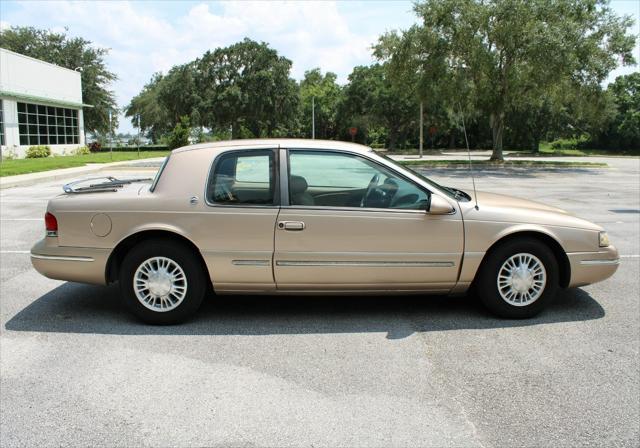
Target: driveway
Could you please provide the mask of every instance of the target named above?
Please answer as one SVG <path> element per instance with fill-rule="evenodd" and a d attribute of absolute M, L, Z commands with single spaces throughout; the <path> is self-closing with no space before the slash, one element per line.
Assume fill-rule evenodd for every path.
<path fill-rule="evenodd" d="M 379 297 L 375 298 L 313 297 L 211 297 L 193 322 L 178 326 L 151 327 L 138 324 L 119 306 L 117 286 L 97 287 L 44 279 L 31 268 L 27 250 L 43 233 L 43 215 L 47 199 L 60 192 L 61 180 L 0 191 L 0 446 L 7 446 L 422 446 L 637 446 L 640 430 L 640 159 L 610 159 L 608 169 L 495 169 L 476 171 L 477 189 L 520 196 L 559 206 L 606 227 L 623 257 L 618 273 L 606 282 L 563 292 L 549 309 L 537 318 L 524 321 L 499 320 L 489 316 L 473 297 Z M 435 181 L 465 189 L 472 187 L 465 168 L 428 170 Z"/>

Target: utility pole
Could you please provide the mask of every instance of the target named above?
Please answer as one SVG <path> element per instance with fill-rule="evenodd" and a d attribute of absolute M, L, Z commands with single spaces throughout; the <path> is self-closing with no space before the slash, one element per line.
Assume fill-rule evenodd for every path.
<path fill-rule="evenodd" d="M 138 134 L 137 141 L 138 159 L 140 158 L 140 135 L 141 125 L 140 118 L 140 114 L 138 114 Z"/>
<path fill-rule="evenodd" d="M 315 97 L 312 97 L 312 139 L 315 139 Z"/>
<path fill-rule="evenodd" d="M 423 158 L 423 121 L 423 101 L 420 101 L 420 135 L 419 140 L 420 138 L 419 145 L 419 158 Z"/>
<path fill-rule="evenodd" d="M 113 110 L 109 109 L 109 113 L 110 141 L 110 158 L 112 162 L 113 160 L 113 137 L 112 118 L 112 111 Z"/>

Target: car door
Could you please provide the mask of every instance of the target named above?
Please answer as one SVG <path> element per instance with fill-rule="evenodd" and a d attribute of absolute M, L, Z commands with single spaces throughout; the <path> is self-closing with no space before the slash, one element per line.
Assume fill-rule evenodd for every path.
<path fill-rule="evenodd" d="M 455 202 L 456 212 L 446 215 L 429 215 L 425 210 L 430 199 L 430 191 L 394 170 L 362 154 L 324 150 L 288 149 L 286 155 L 281 149 L 281 170 L 284 182 L 281 187 L 283 203 L 279 214 L 275 234 L 274 275 L 278 290 L 352 291 L 357 290 L 419 290 L 448 291 L 456 284 L 463 250 L 463 234 L 462 219 Z"/>
<path fill-rule="evenodd" d="M 205 195 L 207 207 L 206 218 L 202 221 L 200 234 L 208 234 L 200 244 L 202 252 L 211 274 L 215 291 L 223 292 L 244 291 L 267 291 L 275 289 L 272 267 L 272 259 L 274 247 L 273 235 L 279 207 L 278 164 L 278 150 L 274 148 L 244 149 L 224 151 L 214 159 L 207 182 Z"/>

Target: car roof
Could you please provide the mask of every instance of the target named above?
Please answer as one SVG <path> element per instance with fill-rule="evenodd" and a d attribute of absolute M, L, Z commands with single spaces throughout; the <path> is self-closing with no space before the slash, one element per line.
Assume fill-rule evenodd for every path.
<path fill-rule="evenodd" d="M 347 142 L 331 140 L 301 139 L 266 138 L 264 139 L 248 139 L 232 140 L 204 143 L 181 147 L 171 151 L 174 153 L 178 153 L 196 150 L 211 149 L 218 149 L 221 151 L 228 149 L 241 149 L 246 147 L 248 149 L 260 149 L 260 147 L 277 147 L 303 149 L 328 150 L 347 150 L 362 153 L 370 152 L 371 148 L 363 145 Z"/>

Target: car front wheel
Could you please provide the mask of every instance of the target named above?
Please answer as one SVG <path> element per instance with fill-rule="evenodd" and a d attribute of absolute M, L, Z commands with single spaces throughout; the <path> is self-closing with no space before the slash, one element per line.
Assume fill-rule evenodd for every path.
<path fill-rule="evenodd" d="M 514 239 L 499 246 L 488 254 L 479 273 L 477 292 L 485 306 L 496 315 L 506 318 L 526 318 L 533 317 L 544 309 L 553 299 L 557 292 L 559 280 L 558 269 L 558 263 L 553 253 L 546 245 L 533 239 Z"/>
<path fill-rule="evenodd" d="M 182 322 L 195 313 L 201 304 L 206 290 L 206 278 L 202 266 L 189 248 L 176 242 L 158 240 L 160 241 L 146 241 L 136 246 L 128 253 L 123 262 L 120 273 L 120 286 L 125 304 L 139 319 L 151 324 L 170 324 Z"/>

